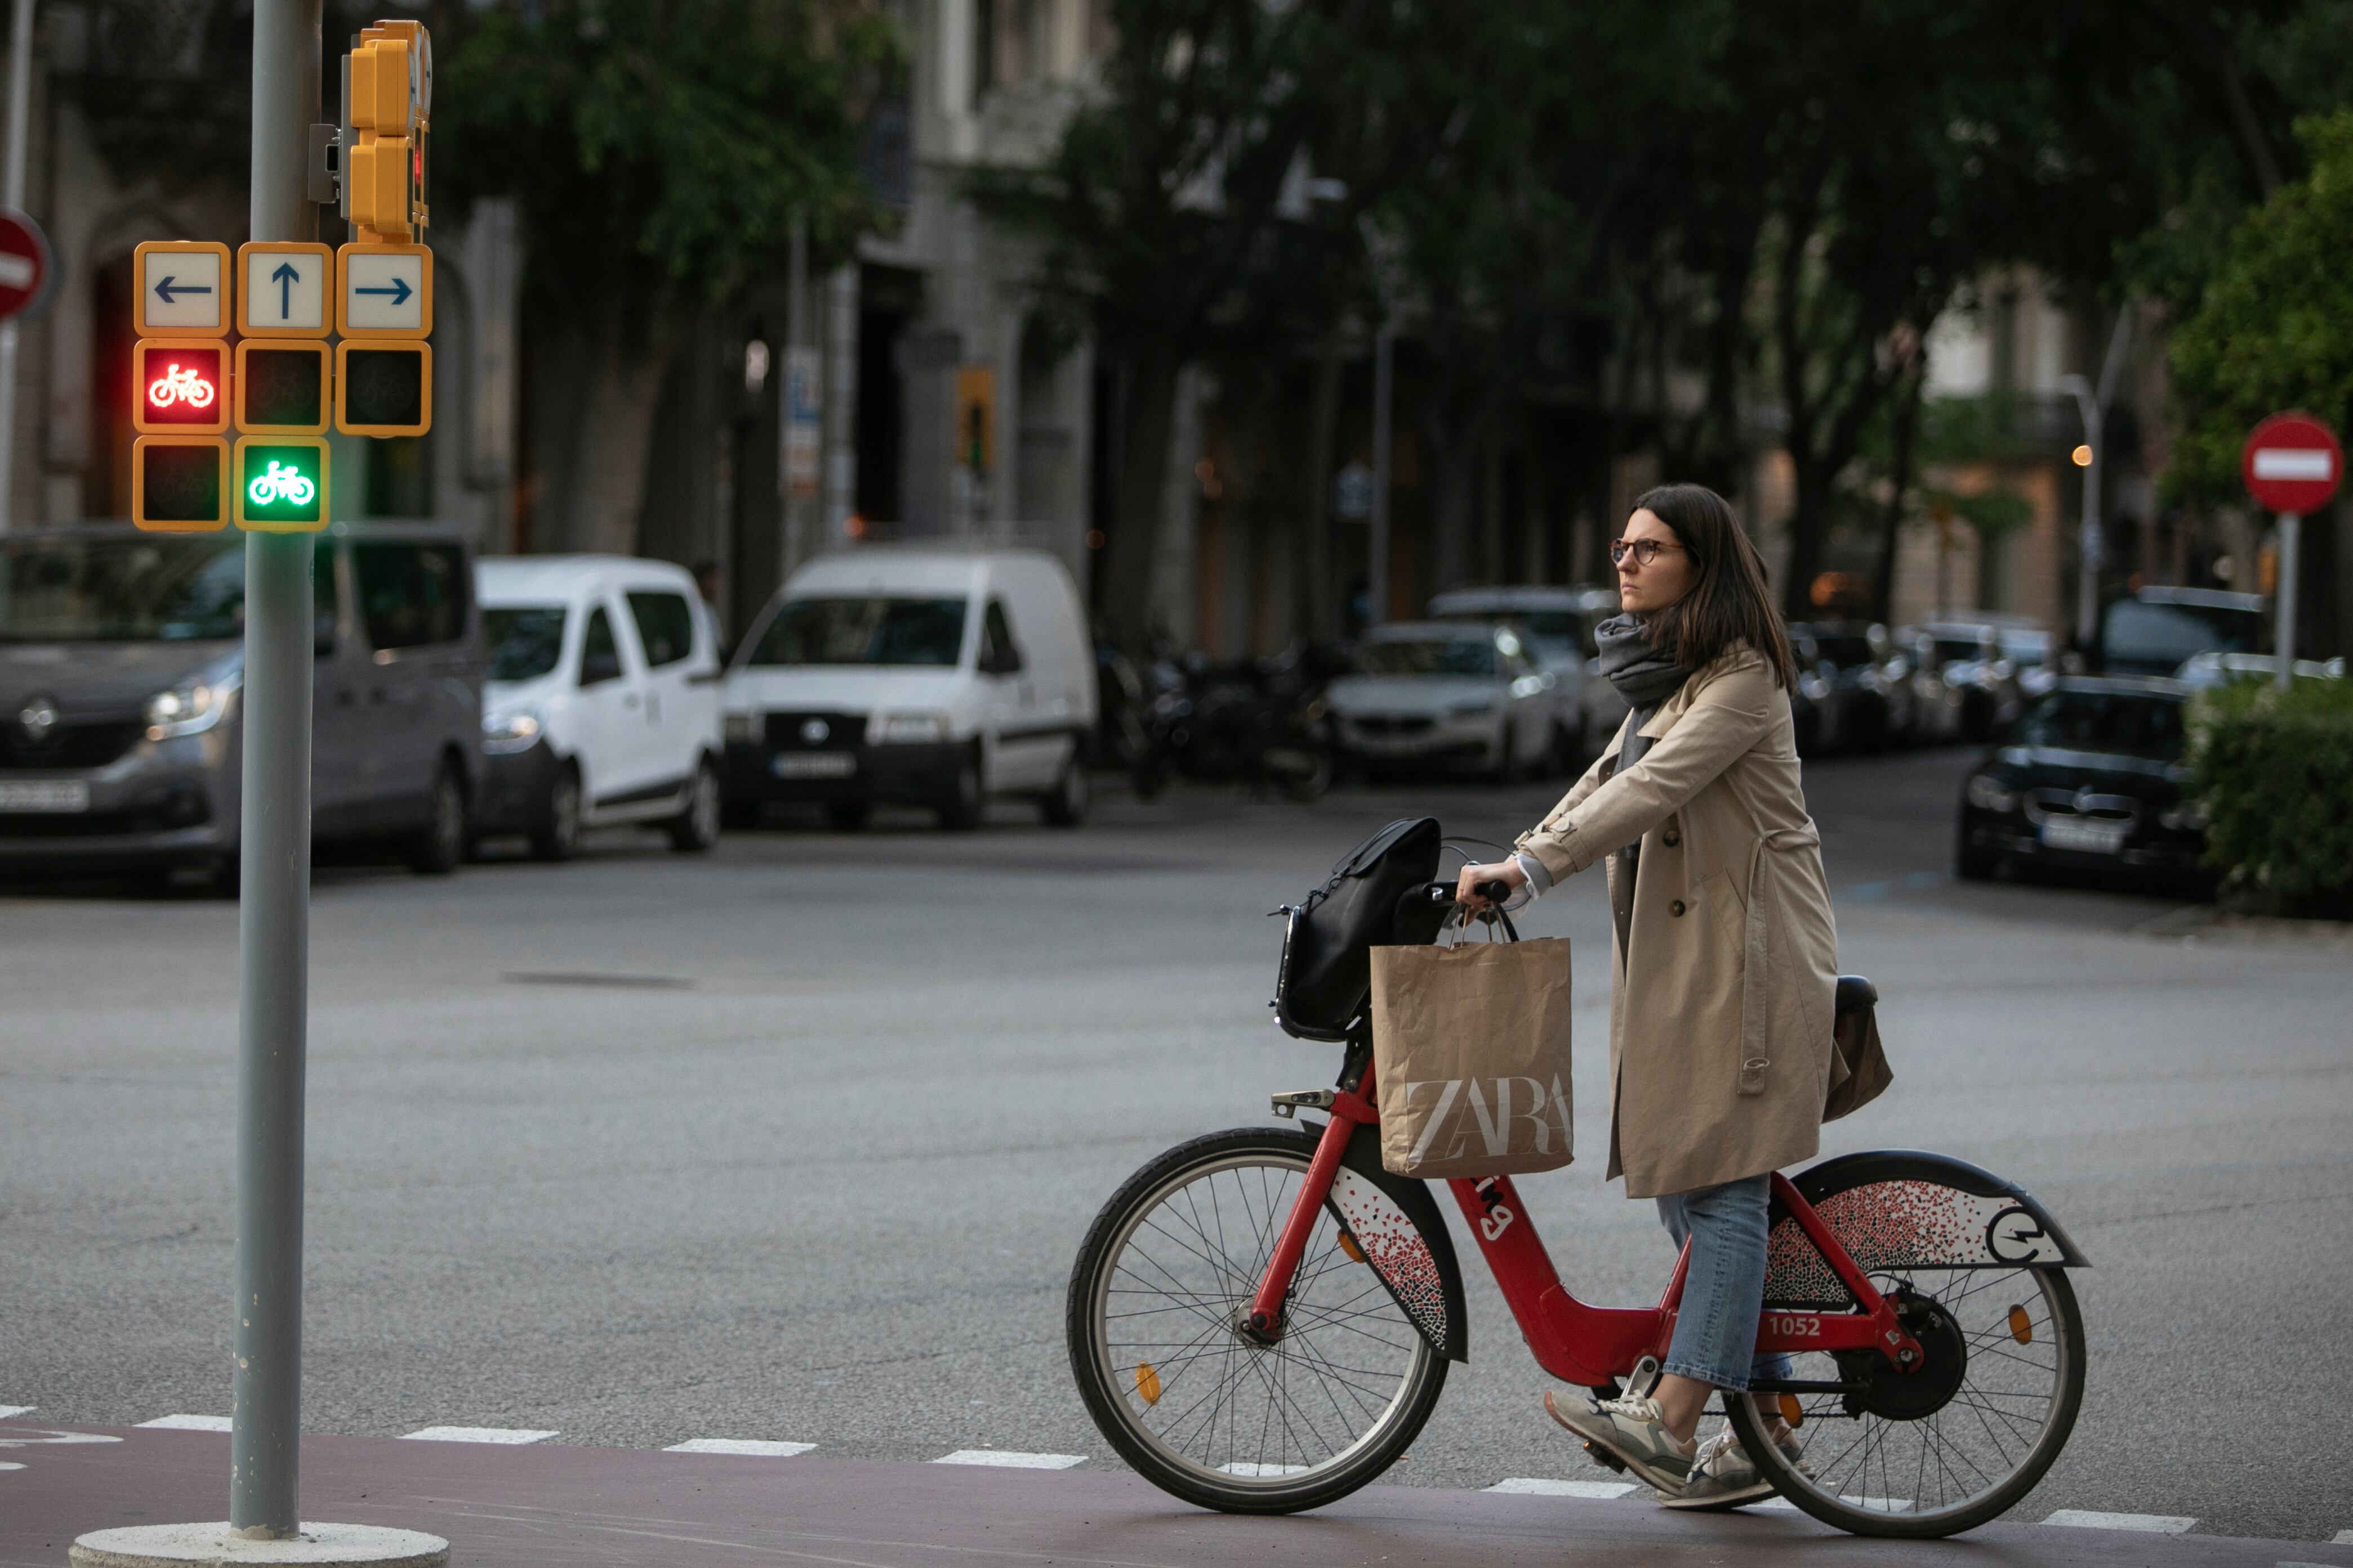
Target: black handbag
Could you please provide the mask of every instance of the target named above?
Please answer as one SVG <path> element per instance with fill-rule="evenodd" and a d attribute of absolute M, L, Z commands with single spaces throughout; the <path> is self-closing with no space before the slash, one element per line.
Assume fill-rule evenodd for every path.
<path fill-rule="evenodd" d="M 1437 875 L 1441 851 L 1441 828 L 1435 818 L 1394 821 L 1341 858 L 1325 883 L 1298 905 L 1282 908 L 1287 924 L 1273 1005 L 1280 1026 L 1293 1037 L 1328 1041 L 1345 1040 L 1369 1007 L 1371 949 L 1378 945 L 1423 945 L 1434 941 L 1450 907 L 1431 903 L 1426 890 Z"/>

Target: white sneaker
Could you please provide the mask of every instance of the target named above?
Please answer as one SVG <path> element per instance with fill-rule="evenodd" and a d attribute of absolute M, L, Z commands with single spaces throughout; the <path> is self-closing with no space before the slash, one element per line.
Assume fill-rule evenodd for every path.
<path fill-rule="evenodd" d="M 1679 1497 L 1684 1490 L 1699 1452 L 1696 1441 L 1678 1441 L 1666 1430 L 1659 1405 L 1646 1396 L 1628 1395 L 1597 1403 L 1551 1391 L 1545 1395 L 1545 1407 L 1556 1423 L 1620 1459 L 1630 1470 L 1668 1498 Z"/>
<path fill-rule="evenodd" d="M 1684 1487 L 1679 1493 L 1661 1496 L 1662 1506 L 1695 1510 L 1725 1510 L 1764 1500 L 1778 1490 L 1754 1466 L 1729 1424 L 1700 1447 Z M 1794 1435 L 1784 1426 L 1775 1435 L 1775 1444 L 1800 1472 L 1810 1474 Z"/>

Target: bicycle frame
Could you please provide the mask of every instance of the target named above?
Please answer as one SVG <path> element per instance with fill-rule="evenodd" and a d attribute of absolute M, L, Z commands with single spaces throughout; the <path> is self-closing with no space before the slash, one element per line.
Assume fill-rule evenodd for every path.
<path fill-rule="evenodd" d="M 1690 1249 L 1685 1246 L 1657 1308 L 1605 1310 L 1580 1301 L 1561 1284 L 1552 1261 L 1507 1176 L 1450 1180 L 1457 1202 L 1480 1240 L 1481 1249 L 1537 1363 L 1564 1382 L 1599 1389 L 1630 1374 L 1646 1356 L 1665 1363 L 1683 1293 Z M 1760 1315 L 1757 1352 L 1871 1350 L 1885 1357 L 1894 1371 L 1906 1373 L 1922 1363 L 1919 1346 L 1810 1205 L 1786 1177 L 1775 1172 L 1771 1190 L 1852 1294 L 1860 1310 L 1849 1312 L 1767 1311 Z M 1303 1184 L 1246 1315 L 1249 1330 L 1261 1336 L 1279 1337 L 1291 1286 L 1343 1157 L 1358 1127 L 1379 1122 L 1373 1070 L 1367 1062 L 1356 1090 L 1335 1089 L 1327 1121 Z"/>

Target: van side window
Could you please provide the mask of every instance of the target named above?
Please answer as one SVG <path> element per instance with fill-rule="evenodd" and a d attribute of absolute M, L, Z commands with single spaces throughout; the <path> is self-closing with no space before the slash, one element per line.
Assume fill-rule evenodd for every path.
<path fill-rule="evenodd" d="M 339 617 L 335 567 L 336 547 L 332 539 L 322 539 L 316 542 L 313 568 L 314 599 L 314 658 L 331 658 L 335 652 Z"/>
<path fill-rule="evenodd" d="M 578 680 L 579 687 L 586 688 L 620 678 L 623 670 L 611 621 L 607 610 L 600 606 L 594 611 L 586 627 Z"/>
<path fill-rule="evenodd" d="M 683 595 L 657 591 L 630 591 L 626 596 L 649 668 L 658 668 L 687 658 L 693 650 L 693 614 Z"/>
<path fill-rule="evenodd" d="M 353 552 L 363 628 L 373 648 L 379 651 L 455 642 L 464 636 L 468 599 L 464 552 L 457 546 L 386 542 L 357 543 Z"/>
<path fill-rule="evenodd" d="M 999 675 L 1016 673 L 1024 667 L 1018 646 L 1015 639 L 1002 601 L 992 599 L 987 605 L 977 666 L 981 673 Z"/>

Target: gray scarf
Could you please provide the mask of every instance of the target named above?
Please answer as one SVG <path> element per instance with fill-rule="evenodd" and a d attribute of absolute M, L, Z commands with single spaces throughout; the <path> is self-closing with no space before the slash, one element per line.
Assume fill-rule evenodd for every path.
<path fill-rule="evenodd" d="M 1664 701 L 1680 689 L 1692 672 L 1652 647 L 1643 622 L 1630 612 L 1600 622 L 1595 628 L 1596 666 L 1627 701 L 1631 711 L 1618 761 L 1619 773 L 1634 764 L 1650 747 L 1650 739 L 1640 732 Z M 1620 961 L 1629 944 L 1632 893 L 1639 865 L 1639 841 L 1615 851 L 1620 863 L 1618 887 L 1612 900 Z"/>
<path fill-rule="evenodd" d="M 1660 705 L 1682 687 L 1692 672 L 1652 647 L 1643 622 L 1632 613 L 1624 613 L 1599 623 L 1595 629 L 1597 650 L 1596 666 L 1629 704 L 1633 715 L 1618 763 L 1620 771 L 1637 762 L 1651 743 L 1639 731 L 1655 714 Z"/>

